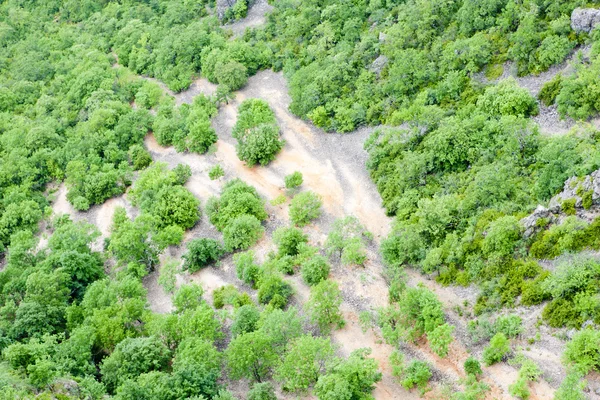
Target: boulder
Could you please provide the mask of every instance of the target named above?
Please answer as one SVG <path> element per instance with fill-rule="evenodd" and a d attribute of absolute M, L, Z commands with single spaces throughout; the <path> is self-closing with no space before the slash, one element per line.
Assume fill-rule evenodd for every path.
<path fill-rule="evenodd" d="M 379 76 L 384 68 L 387 64 L 388 63 L 388 59 L 389 58 L 384 55 L 380 55 L 373 61 L 369 68 L 370 71 L 373 72 Z"/>
<path fill-rule="evenodd" d="M 586 8 L 577 8 L 572 12 L 571 19 L 571 28 L 576 32 L 584 32 L 588 33 L 592 31 L 600 22 L 600 9 Z"/>

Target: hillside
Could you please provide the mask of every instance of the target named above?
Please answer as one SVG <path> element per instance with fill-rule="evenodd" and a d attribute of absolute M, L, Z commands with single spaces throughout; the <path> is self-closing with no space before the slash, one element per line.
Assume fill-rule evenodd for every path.
<path fill-rule="evenodd" d="M 175 399 L 232 400 L 312 399 L 329 400 L 398 399 L 600 399 L 600 95 L 600 4 L 575 0 L 404 0 L 400 1 L 192 0 L 105 1 L 8 0 L 0 6 L 0 399 Z"/>

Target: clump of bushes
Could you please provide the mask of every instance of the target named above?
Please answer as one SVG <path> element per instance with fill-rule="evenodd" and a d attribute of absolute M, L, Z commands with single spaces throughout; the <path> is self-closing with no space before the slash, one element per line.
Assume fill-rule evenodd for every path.
<path fill-rule="evenodd" d="M 232 136 L 238 141 L 237 150 L 238 157 L 250 166 L 257 164 L 265 165 L 272 161 L 283 146 L 283 142 L 280 138 L 279 129 L 273 112 L 264 100 L 256 99 L 249 99 L 242 102 L 238 110 L 239 114 L 235 125 L 232 131 Z"/>
<path fill-rule="evenodd" d="M 264 208 L 264 202 L 260 197 L 256 189 L 248 185 L 237 178 L 230 181 L 225 184 L 219 198 L 212 197 L 207 201 L 206 210 L 211 223 L 221 232 L 237 218 L 244 215 L 254 216 L 258 221 L 262 221 L 267 218 L 267 214 Z"/>

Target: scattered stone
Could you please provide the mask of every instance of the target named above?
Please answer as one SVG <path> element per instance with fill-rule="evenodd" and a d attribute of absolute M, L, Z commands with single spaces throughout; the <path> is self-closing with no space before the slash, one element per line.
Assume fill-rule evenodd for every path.
<path fill-rule="evenodd" d="M 588 33 L 592 31 L 600 22 L 600 9 L 584 8 L 577 8 L 572 12 L 571 19 L 571 28 L 576 32 L 584 32 Z"/>
<path fill-rule="evenodd" d="M 216 9 L 218 18 L 221 20 L 224 18 L 226 11 L 230 8 L 234 6 L 237 0 L 217 0 L 216 3 Z"/>

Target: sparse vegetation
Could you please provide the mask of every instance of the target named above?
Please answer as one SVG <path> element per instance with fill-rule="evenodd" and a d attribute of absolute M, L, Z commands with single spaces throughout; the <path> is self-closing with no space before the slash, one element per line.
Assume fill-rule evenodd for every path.
<path fill-rule="evenodd" d="M 528 399 L 533 381 L 544 379 L 538 366 L 519 352 L 519 343 L 549 352 L 546 324 L 564 341 L 567 373 L 555 395 L 558 400 L 586 398 L 585 374 L 600 370 L 600 263 L 594 255 L 600 247 L 600 218 L 595 219 L 599 144 L 597 127 L 591 122 L 600 112 L 600 33 L 589 26 L 595 6 L 579 0 L 519 2 L 505 0 L 321 2 L 276 1 L 255 6 L 252 1 L 164 0 L 140 2 L 10 0 L 0 3 L 0 399 L 157 399 L 274 400 L 280 391 L 330 400 L 369 400 L 382 375 L 369 349 L 359 349 L 342 358 L 349 335 L 382 345 L 368 329 L 378 323 L 384 341 L 395 349 L 389 360 L 394 381 L 386 376 L 379 389 L 400 398 L 398 385 L 454 400 L 484 399 L 488 390 L 479 360 L 469 357 L 463 364 L 466 376 L 451 386 L 431 378 L 439 368 L 437 356 L 428 363 L 412 358 L 414 347 L 427 346 L 446 363 L 455 363 L 455 319 L 468 323 L 468 332 L 486 367 L 503 361 L 520 372 L 506 392 L 493 394 Z M 363 163 L 380 195 L 364 193 Z M 542 311 L 533 332 L 526 318 L 532 306 Z M 242 163 L 232 161 L 228 133 L 237 141 L 236 152 Z M 343 327 L 348 318 L 348 328 L 332 344 L 331 331 Z M 200 199 L 222 186 L 221 193 L 201 205 Z M 376 309 L 388 285 L 389 305 Z M 447 291 L 457 295 L 460 304 L 446 304 Z M 204 211 L 213 226 L 200 224 Z M 326 137 L 315 127 L 338 133 Z M 241 173 L 254 187 L 235 177 Z M 258 193 L 269 196 L 270 207 Z"/>

